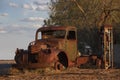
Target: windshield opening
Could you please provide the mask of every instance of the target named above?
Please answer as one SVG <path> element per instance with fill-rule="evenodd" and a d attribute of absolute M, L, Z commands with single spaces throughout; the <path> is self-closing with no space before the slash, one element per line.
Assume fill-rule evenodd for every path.
<path fill-rule="evenodd" d="M 64 30 L 56 30 L 58 31 L 54 30 L 50 30 L 52 31 L 43 31 L 42 34 L 42 39 L 57 38 L 61 38 L 61 39 L 65 38 L 65 35 L 66 31 Z"/>

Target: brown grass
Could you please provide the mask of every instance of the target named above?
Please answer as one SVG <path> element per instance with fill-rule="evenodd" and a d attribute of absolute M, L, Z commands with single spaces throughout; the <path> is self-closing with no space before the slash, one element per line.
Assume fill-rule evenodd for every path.
<path fill-rule="evenodd" d="M 4 70 L 2 70 L 4 73 L 0 72 L 1 73 L 3 73 L 0 76 L 0 80 L 120 80 L 120 69 L 107 69 L 109 70 L 101 69 L 80 69 L 75 67 L 69 68 L 65 70 L 61 71 L 56 71 L 51 68 L 52 69 L 48 68 L 44 69 L 28 70 L 24 69 L 26 70 L 22 70 L 22 71 L 15 68 L 11 68 L 11 66 L 10 66 L 11 64 L 3 64 L 4 69 L 3 67 L 2 69 Z M 6 65 L 10 65 L 6 67 L 6 71 L 8 72 L 5 73 L 5 67 Z M 1 67 L 0 69 L 1 70 Z"/>

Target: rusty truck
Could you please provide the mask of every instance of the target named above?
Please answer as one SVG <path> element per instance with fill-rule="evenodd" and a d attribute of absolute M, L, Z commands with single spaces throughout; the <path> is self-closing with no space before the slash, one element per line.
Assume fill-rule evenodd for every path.
<path fill-rule="evenodd" d="M 100 62 L 100 58 L 99 60 L 96 55 L 90 55 L 80 56 L 80 54 L 78 50 L 77 43 L 77 31 L 76 27 L 66 26 L 68 27 L 62 26 L 50 26 L 44 27 L 44 26 L 38 29 L 37 30 L 35 36 L 35 41 L 30 42 L 27 50 L 21 49 L 16 49 L 15 59 L 16 63 L 17 66 L 23 68 L 39 68 L 52 67 L 57 70 L 61 70 L 72 66 L 79 66 L 88 62 L 95 63 L 95 64 L 99 62 Z"/>

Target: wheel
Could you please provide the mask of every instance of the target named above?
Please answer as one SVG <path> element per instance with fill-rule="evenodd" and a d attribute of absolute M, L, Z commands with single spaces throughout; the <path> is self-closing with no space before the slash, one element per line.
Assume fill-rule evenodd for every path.
<path fill-rule="evenodd" d="M 64 70 L 66 68 L 62 65 L 64 64 L 62 64 L 58 61 L 54 63 L 56 64 L 54 66 L 55 70 Z"/>

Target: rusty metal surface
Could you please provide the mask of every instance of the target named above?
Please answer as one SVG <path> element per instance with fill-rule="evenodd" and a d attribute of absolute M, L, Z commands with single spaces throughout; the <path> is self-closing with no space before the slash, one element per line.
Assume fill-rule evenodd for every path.
<path fill-rule="evenodd" d="M 21 66 L 23 68 L 37 68 L 54 67 L 56 69 L 63 69 L 71 66 L 75 66 L 76 61 L 77 61 L 77 65 L 83 64 L 87 63 L 90 59 L 90 57 L 88 56 L 83 56 L 79 58 L 77 44 L 77 31 L 75 27 L 69 27 L 71 26 L 66 27 L 62 26 L 51 26 L 47 27 L 44 27 L 40 28 L 36 31 L 35 40 L 35 41 L 30 42 L 30 44 L 28 46 L 28 50 L 18 49 L 16 51 L 15 60 L 17 64 L 17 66 Z M 39 34 L 40 32 L 41 34 L 41 39 L 38 38 Z M 92 59 L 97 59 L 94 57 L 92 57 Z M 57 34 L 52 34 L 55 32 Z"/>
<path fill-rule="evenodd" d="M 79 66 L 83 64 L 90 63 L 88 62 L 95 63 L 97 65 L 95 62 L 98 60 L 97 56 L 91 55 L 93 56 L 81 56 L 76 59 L 76 64 Z M 101 66 L 101 65 L 100 64 L 100 66 Z"/>
<path fill-rule="evenodd" d="M 16 51 L 15 60 L 18 65 L 25 67 L 29 67 L 33 68 L 44 67 L 51 66 L 55 67 L 57 62 L 58 63 L 62 64 L 64 67 L 68 67 L 69 65 L 70 60 L 75 60 L 77 51 L 77 42 L 76 38 L 73 40 L 68 40 L 67 37 L 68 31 L 74 31 L 75 34 L 76 32 L 76 28 L 74 27 L 66 27 L 58 26 L 60 27 L 51 26 L 53 27 L 49 26 L 51 27 L 45 27 L 39 28 L 36 32 L 36 34 L 35 41 L 31 42 L 28 47 L 28 50 L 18 49 Z M 55 38 L 51 37 L 54 35 L 51 34 L 50 38 L 43 38 L 45 32 L 43 31 L 46 31 L 46 33 L 50 31 L 52 32 L 53 31 L 60 31 L 63 30 L 65 31 L 64 37 L 60 38 Z M 42 32 L 42 39 L 38 39 L 39 34 L 37 33 Z M 74 43 L 74 46 L 70 47 L 72 42 L 73 45 Z M 73 35 L 76 36 L 76 34 Z M 69 50 L 70 49 L 72 50 Z M 73 57 L 75 58 L 72 58 Z"/>
<path fill-rule="evenodd" d="M 70 26 L 54 26 L 44 27 L 44 26 L 40 28 L 37 30 L 37 32 L 42 31 L 55 30 L 62 30 L 71 29 L 72 30 L 77 28 Z"/>

